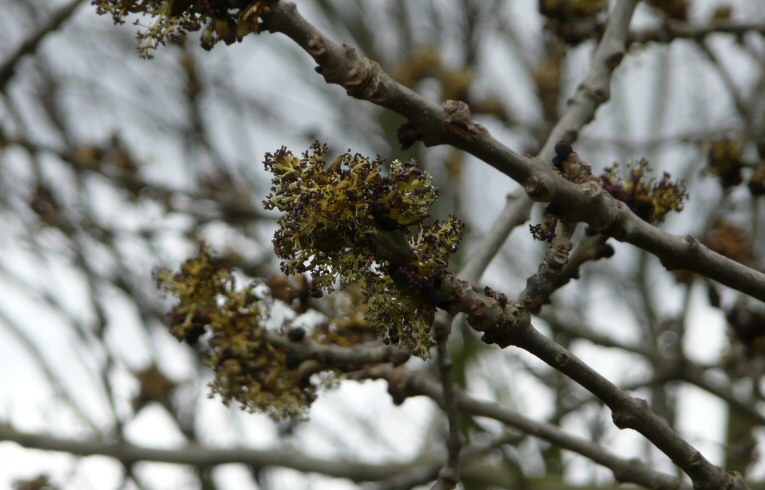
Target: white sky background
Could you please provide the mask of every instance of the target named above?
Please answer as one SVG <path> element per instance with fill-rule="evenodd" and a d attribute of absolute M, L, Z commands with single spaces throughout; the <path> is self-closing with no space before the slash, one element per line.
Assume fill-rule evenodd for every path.
<path fill-rule="evenodd" d="M 115 59 L 108 44 L 99 44 L 99 33 L 115 29 L 107 18 L 96 18 L 90 6 L 84 6 L 75 20 L 45 43 L 44 53 L 66 73 L 92 75 L 80 85 L 81 92 L 68 94 L 85 134 L 98 141 L 117 127 L 147 161 L 159 163 L 147 167 L 150 176 L 184 185 L 184 143 L 164 134 L 159 147 L 156 135 L 166 132 L 165 122 L 184 118 L 170 102 L 146 115 L 145 106 L 129 99 L 155 87 L 151 79 L 168 73 L 161 64 L 169 62 L 160 49 L 154 61 Z M 318 77 L 304 53 L 305 67 L 280 60 L 285 39 L 264 35 L 232 47 L 217 46 L 211 54 L 199 52 L 198 60 L 230 83 L 250 91 L 254 99 L 273 101 L 274 110 L 291 115 L 294 125 L 259 124 L 244 128 L 227 112 L 234 109 L 209 106 L 221 122 L 217 136 L 233 162 L 247 162 L 260 174 L 262 154 L 284 145 L 301 152 L 307 133 L 314 131 L 362 153 L 375 153 L 381 142 L 365 142 L 346 135 L 325 135 L 322 130 L 336 100 L 305 88 Z M 629 55 L 615 76 L 621 87 L 581 138 L 584 149 L 589 138 L 651 138 L 651 101 L 641 87 L 649 83 L 664 55 L 669 61 L 674 112 L 664 123 L 663 135 L 717 128 L 736 119 L 728 100 L 716 95 L 725 91 L 717 75 L 703 63 L 688 63 L 689 49 L 676 42 L 662 54 L 656 49 Z M 362 457 L 370 461 L 397 455 L 403 460 L 417 452 L 429 419 L 430 403 L 420 398 L 394 408 L 382 382 L 359 385 L 345 382 L 339 390 L 322 394 L 311 411 L 311 422 L 294 442 L 312 455 Z M 14 337 L 0 327 L 0 420 L 8 420 L 20 430 L 75 437 L 86 432 L 68 412 L 61 410 L 37 366 Z M 77 342 L 58 326 L 63 320 L 16 286 L 0 279 L 0 310 L 16 320 L 57 370 L 68 370 L 64 381 L 98 424 L 108 420 L 100 394 L 88 391 L 93 373 L 71 361 L 78 358 Z M 93 457 L 76 460 L 65 455 L 28 450 L 0 442 L 0 488 L 9 487 L 12 480 L 46 472 L 70 489 L 112 489 L 118 484 L 119 467 L 107 458 Z M 117 372 L 125 401 L 136 388 L 123 370 L 141 368 L 152 348 L 163 349 L 162 367 L 179 379 L 189 379 L 191 359 L 172 337 L 147 339 L 137 326 L 138 317 L 118 291 L 102 291 L 113 300 L 110 331 L 120 333 L 114 344 L 130 345 Z M 25 230 L 16 229 L 0 234 L 1 263 L 38 287 L 48 286 L 76 318 L 85 314 L 79 280 L 68 266 L 51 255 L 43 270 L 28 265 L 41 263 L 13 239 Z M 216 400 L 204 402 L 202 425 L 213 444 L 272 447 L 277 435 L 261 416 L 226 409 Z M 466 168 L 467 219 L 475 224 L 474 239 L 487 230 L 516 184 L 484 164 L 472 161 Z M 722 433 L 721 403 L 697 390 L 682 388 L 682 433 L 713 462 L 719 462 Z M 699 361 L 715 361 L 725 342 L 725 323 L 719 311 L 707 307 L 702 290 L 693 293 L 686 342 L 688 355 Z M 480 72 L 487 88 L 508 87 L 500 95 L 523 115 L 536 109 L 525 102 L 531 87 L 509 60 L 512 54 L 488 40 L 490 57 Z M 626 322 L 625 305 L 617 288 L 591 283 L 591 289 L 560 292 L 598 306 L 590 313 L 594 327 L 619 337 L 637 330 Z M 538 263 L 525 261 L 530 245 L 519 229 L 507 244 L 509 259 L 499 256 L 483 280 L 511 295 L 518 293 Z M 131 442 L 154 447 L 175 447 L 182 440 L 159 410 L 148 407 L 126 429 Z M 635 379 L 646 373 L 605 349 L 578 342 L 573 351 L 612 381 Z M 191 476 L 188 470 L 166 465 L 144 464 L 146 481 L 157 483 L 156 489 L 176 489 Z M 122 227 L 143 226 L 152 209 L 130 216 L 108 189 L 95 189 L 105 217 L 118 214 Z M 711 181 L 696 189 L 681 218 L 669 219 L 666 228 L 679 235 L 699 228 L 692 218 L 694 207 L 704 208 L 705 192 L 716 192 Z M 273 473 L 286 479 L 281 488 L 343 489 L 356 486 L 282 470 Z M 667 275 L 658 273 L 651 279 L 658 300 L 665 311 L 678 311 L 683 296 Z M 534 381 L 516 372 L 510 383 L 521 407 L 545 396 Z M 623 430 L 610 441 L 625 456 L 641 452 L 642 437 Z M 507 2 L 529 32 L 540 28 L 539 18 L 525 17 L 536 0 Z M 111 113 L 87 107 L 94 93 L 125 94 Z M 738 18 L 765 18 L 765 1 L 735 1 Z M 700 153 L 673 154 L 652 157 L 667 170 L 684 167 Z M 511 148 L 522 148 L 523 137 L 485 120 L 491 131 Z M 169 261 L 183 259 L 191 251 L 169 233 L 164 254 Z M 241 488 L 240 467 L 228 466 L 215 470 L 222 480 L 237 482 L 232 488 Z M 728 56 L 727 41 L 716 42 L 744 84 L 749 67 Z M 643 155 L 591 154 L 579 149 L 588 160 L 609 163 Z M 586 71 L 590 48 L 580 47 L 579 72 L 568 84 L 571 91 Z M 631 124 L 626 128 L 614 123 L 616 102 L 626 105 Z M 494 362 L 507 365 L 511 376 L 519 353 L 496 352 Z M 148 273 L 155 264 L 126 243 L 126 250 Z M 24 182 L 23 168 L 8 158 L 2 169 Z M 2 46 L 15 46 L 24 31 L 1 33 Z M 93 51 L 86 59 L 70 48 L 90 38 Z M 110 37 L 108 43 L 132 42 L 133 26 L 125 25 L 123 38 Z M 720 1 L 697 1 L 699 18 Z M 587 437 L 587 431 L 575 420 L 569 420 L 566 429 Z M 507 277 L 506 260 L 515 260 L 522 273 Z M 616 245 L 618 259 L 636 255 L 630 247 Z M 346 98 L 343 90 L 334 86 L 324 91 L 337 99 Z M 302 2 L 301 11 L 313 21 L 310 2 Z M 111 71 L 117 62 L 136 77 Z M 234 420 L 242 432 L 221 433 Z M 589 477 L 584 464 L 575 463 L 580 477 Z M 13 84 L 12 91 L 27 95 L 28 87 Z M 363 116 L 367 102 L 351 101 Z M 644 23 L 648 17 L 641 9 L 634 23 Z M 38 134 L 45 141 L 47 128 L 41 126 Z M 57 249 L 56 236 L 50 236 L 50 247 Z M 670 468 L 657 456 L 658 467 Z M 172 231 L 174 222 L 161 223 Z"/>

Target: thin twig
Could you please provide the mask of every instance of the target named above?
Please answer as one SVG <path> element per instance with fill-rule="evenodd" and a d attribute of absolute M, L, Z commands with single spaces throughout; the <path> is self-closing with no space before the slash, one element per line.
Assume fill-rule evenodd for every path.
<path fill-rule="evenodd" d="M 576 223 L 570 224 L 558 223 L 555 236 L 548 247 L 546 255 L 537 272 L 528 278 L 526 287 L 520 295 L 519 302 L 524 308 L 532 313 L 536 313 L 541 309 L 542 305 L 548 302 L 551 295 L 557 289 L 557 285 L 561 283 L 561 271 L 568 261 L 572 237 L 576 229 Z"/>
<path fill-rule="evenodd" d="M 461 390 L 455 388 L 455 399 L 461 410 L 472 415 L 490 418 L 501 422 L 511 427 L 586 457 L 597 463 L 610 469 L 618 481 L 636 483 L 652 488 L 669 490 L 688 489 L 689 487 L 677 481 L 675 477 L 658 472 L 635 459 L 627 459 L 616 456 L 607 448 L 564 432 L 554 425 L 532 420 L 515 411 L 501 406 L 495 402 L 483 401 L 472 398 Z M 443 393 L 439 385 L 430 381 L 422 374 L 402 367 L 397 369 L 389 366 L 378 366 L 367 370 L 360 376 L 386 379 L 396 391 L 396 396 L 400 398 L 421 395 L 427 396 L 440 405 L 443 401 Z"/>
<path fill-rule="evenodd" d="M 697 42 L 696 45 L 702 53 L 712 64 L 716 69 L 727 89 L 727 93 L 731 98 L 745 125 L 745 133 L 748 138 L 753 136 L 753 127 L 754 116 L 752 111 L 756 106 L 750 104 L 745 100 L 737 87 L 733 78 L 722 62 L 709 45 L 708 40 L 702 39 Z"/>
<path fill-rule="evenodd" d="M 12 78 L 20 61 L 26 56 L 35 52 L 46 36 L 54 32 L 65 22 L 71 17 L 80 5 L 84 3 L 84 0 L 74 0 L 61 8 L 49 18 L 47 22 L 25 39 L 21 44 L 0 66 L 0 91 L 4 90 L 7 84 Z"/>
<path fill-rule="evenodd" d="M 481 276 L 505 241 L 513 229 L 527 221 L 533 202 L 525 196 L 518 196 L 508 195 L 506 205 L 496 219 L 491 228 L 478 245 L 471 253 L 468 260 L 459 272 L 458 276 L 469 282 L 474 283 L 478 282 Z"/>
<path fill-rule="evenodd" d="M 613 72 L 620 63 L 625 52 L 630 21 L 638 2 L 637 0 L 628 0 L 615 3 L 609 14 L 608 21 L 604 34 L 594 53 L 591 68 L 589 72 L 570 101 L 568 109 L 556 124 L 547 139 L 539 155 L 539 159 L 543 162 L 551 162 L 554 152 L 555 145 L 560 141 L 574 142 L 582 128 L 594 118 L 597 108 L 610 98 L 610 83 Z"/>
<path fill-rule="evenodd" d="M 436 464 L 435 458 L 424 462 L 407 463 L 367 464 L 335 458 L 318 458 L 297 452 L 272 449 L 261 450 L 246 448 L 225 449 L 204 447 L 199 445 L 191 445 L 175 449 L 161 449 L 135 445 L 124 441 L 80 440 L 30 433 L 19 431 L 8 425 L 0 423 L 0 441 L 14 442 L 26 448 L 68 453 L 79 456 L 93 456 L 98 455 L 112 458 L 129 465 L 140 461 L 157 462 L 204 467 L 238 463 L 260 467 L 275 466 L 357 481 L 378 481 L 411 469 L 422 464 Z"/>
<path fill-rule="evenodd" d="M 437 361 L 441 386 L 443 394 L 443 401 L 441 405 L 447 416 L 448 428 L 448 434 L 446 439 L 447 457 L 446 465 L 439 470 L 438 479 L 432 490 L 443 490 L 455 488 L 460 479 L 459 472 L 459 460 L 463 442 L 460 425 L 458 408 L 454 396 L 454 387 L 451 377 L 452 362 L 448 348 L 448 344 L 451 322 L 445 319 L 436 322 L 435 331 L 437 346 Z"/>
<path fill-rule="evenodd" d="M 761 34 L 765 34 L 765 25 L 761 22 L 714 22 L 702 25 L 698 25 L 668 19 L 663 25 L 653 28 L 631 32 L 628 39 L 630 43 L 646 44 L 651 42 L 660 43 L 669 43 L 677 39 L 685 39 L 699 41 L 703 40 L 713 35 L 723 34 L 737 36 L 742 36 L 749 32 Z"/>

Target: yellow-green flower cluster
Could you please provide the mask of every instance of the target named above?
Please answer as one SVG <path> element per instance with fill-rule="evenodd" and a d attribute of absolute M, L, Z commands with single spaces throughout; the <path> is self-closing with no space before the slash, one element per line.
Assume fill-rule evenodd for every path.
<path fill-rule="evenodd" d="M 366 319 L 387 340 L 409 346 L 417 355 L 426 356 L 433 343 L 430 329 L 436 308 L 428 302 L 422 291 L 436 285 L 446 268 L 450 257 L 456 251 L 463 225 L 455 218 L 429 225 L 422 224 L 438 195 L 429 175 L 412 162 L 392 162 L 388 174 L 384 173 L 382 159 L 371 160 L 358 154 L 344 153 L 330 164 L 325 161 L 326 147 L 316 143 L 300 159 L 284 148 L 265 157 L 265 168 L 274 174 L 272 192 L 263 203 L 267 209 L 277 209 L 283 213 L 273 242 L 276 253 L 282 260 L 282 270 L 287 274 L 311 273 L 315 295 L 333 290 L 337 280 L 342 288 L 354 282 L 361 285 L 367 302 Z M 379 243 L 381 234 L 398 237 L 405 248 L 404 256 L 392 252 Z"/>
<path fill-rule="evenodd" d="M 96 7 L 96 12 L 101 15 L 110 14 L 116 24 L 122 24 L 130 14 L 139 14 L 152 17 L 156 20 L 146 30 L 138 33 L 139 51 L 142 57 L 151 58 L 153 50 L 187 32 L 194 32 L 204 28 L 200 41 L 202 48 L 210 50 L 217 42 L 224 41 L 227 45 L 241 40 L 246 34 L 260 31 L 259 18 L 269 12 L 269 6 L 274 0 L 91 0 L 91 4 Z"/>
<path fill-rule="evenodd" d="M 617 164 L 605 169 L 599 180 L 603 188 L 615 198 L 627 204 L 632 211 L 642 219 L 650 223 L 661 223 L 670 211 L 680 212 L 688 196 L 683 182 L 672 182 L 669 174 L 665 172 L 659 181 L 652 177 L 648 161 L 644 159 L 627 162 L 628 175 L 624 176 L 620 175 Z"/>
<path fill-rule="evenodd" d="M 743 159 L 744 155 L 744 148 L 740 141 L 725 138 L 711 141 L 706 144 L 707 148 L 708 163 L 706 171 L 717 176 L 720 180 L 721 186 L 725 189 L 739 185 L 743 180 L 742 171 L 746 165 Z"/>
<path fill-rule="evenodd" d="M 171 309 L 171 332 L 176 338 L 198 346 L 204 364 L 214 370 L 215 377 L 211 384 L 212 392 L 220 395 L 226 404 L 234 400 L 245 409 L 266 413 L 277 419 L 292 416 L 304 416 L 315 396 L 316 388 L 296 370 L 287 368 L 286 353 L 266 341 L 263 318 L 267 311 L 266 304 L 256 295 L 254 283 L 238 290 L 231 271 L 216 264 L 208 248 L 203 246 L 195 257 L 184 262 L 177 273 L 164 269 L 155 270 L 155 279 L 159 288 L 179 300 Z"/>

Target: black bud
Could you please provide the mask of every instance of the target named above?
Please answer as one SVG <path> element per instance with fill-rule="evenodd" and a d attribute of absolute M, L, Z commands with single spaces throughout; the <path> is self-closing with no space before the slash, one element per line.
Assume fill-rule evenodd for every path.
<path fill-rule="evenodd" d="M 564 160 L 568 158 L 573 151 L 570 143 L 565 141 L 559 141 L 555 146 L 555 151 L 556 155 L 559 159 Z"/>
<path fill-rule="evenodd" d="M 423 133 L 411 122 L 406 122 L 399 127 L 397 131 L 397 139 L 401 146 L 401 150 L 405 150 L 424 137 Z"/>
<path fill-rule="evenodd" d="M 549 203 L 545 206 L 544 213 L 546 215 L 551 215 L 558 216 L 560 213 L 560 207 L 554 203 Z"/>
<path fill-rule="evenodd" d="M 288 352 L 285 360 L 285 364 L 288 369 L 296 369 L 301 364 L 302 360 L 300 356 L 294 352 Z"/>
<path fill-rule="evenodd" d="M 197 343 L 199 338 L 205 333 L 205 327 L 198 327 L 196 326 L 189 329 L 185 332 L 184 340 L 190 345 L 193 346 Z"/>
<path fill-rule="evenodd" d="M 482 334 L 481 339 L 484 343 L 489 344 L 491 344 L 495 342 L 495 337 L 493 333 L 487 331 Z"/>
<path fill-rule="evenodd" d="M 609 244 L 603 244 L 598 248 L 597 252 L 597 256 L 600 258 L 609 258 L 613 256 L 615 252 L 614 248 Z"/>
<path fill-rule="evenodd" d="M 299 327 L 295 327 L 290 329 L 287 334 L 290 341 L 294 342 L 298 342 L 302 341 L 305 337 L 306 332 L 303 328 Z"/>
<path fill-rule="evenodd" d="M 710 305 L 719 309 L 721 305 L 721 296 L 719 290 L 714 286 L 710 283 L 707 284 L 708 289 L 707 294 L 708 292 L 708 300 Z"/>

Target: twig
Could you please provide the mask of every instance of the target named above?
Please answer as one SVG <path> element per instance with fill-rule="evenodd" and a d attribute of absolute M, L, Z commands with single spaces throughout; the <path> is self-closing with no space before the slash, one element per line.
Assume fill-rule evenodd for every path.
<path fill-rule="evenodd" d="M 18 431 L 6 424 L 0 424 L 0 441 L 15 442 L 23 447 L 48 451 L 63 452 L 78 456 L 93 456 L 97 455 L 110 457 L 128 465 L 141 461 L 148 461 L 204 467 L 239 463 L 258 467 L 275 466 L 292 469 L 303 472 L 311 472 L 338 478 L 345 478 L 356 482 L 381 480 L 423 464 L 422 462 L 409 463 L 367 464 L 333 458 L 323 459 L 292 451 L 282 451 L 274 449 L 261 450 L 248 448 L 222 449 L 191 445 L 175 449 L 161 449 L 135 445 L 124 441 L 108 442 L 97 440 L 82 440 L 62 438 Z M 436 464 L 435 459 L 425 463 Z"/>
<path fill-rule="evenodd" d="M 667 20 L 663 25 L 654 28 L 631 32 L 628 39 L 630 43 L 646 44 L 651 42 L 660 43 L 668 43 L 678 39 L 686 39 L 700 41 L 712 35 L 721 34 L 740 36 L 750 32 L 765 34 L 765 24 L 758 22 L 715 22 L 704 25 L 697 25 L 671 20 Z"/>
<path fill-rule="evenodd" d="M 269 331 L 266 335 L 266 340 L 275 346 L 288 349 L 301 360 L 313 360 L 317 362 L 317 367 L 331 366 L 335 369 L 345 367 L 349 369 L 371 363 L 392 363 L 397 366 L 407 361 L 411 355 L 407 350 L 384 344 L 382 342 L 376 343 L 356 345 L 352 347 L 343 347 L 335 345 L 320 344 L 307 338 L 297 341 L 292 341 L 283 335 Z"/>
<path fill-rule="evenodd" d="M 576 228 L 576 223 L 570 224 L 558 223 L 555 237 L 550 244 L 544 259 L 539 268 L 538 272 L 528 278 L 526 287 L 520 295 L 519 302 L 526 310 L 532 313 L 537 313 L 546 302 L 561 283 L 561 273 L 568 260 L 571 247 L 571 240 Z"/>
<path fill-rule="evenodd" d="M 454 387 L 451 377 L 452 362 L 448 348 L 448 344 L 451 322 L 446 319 L 437 320 L 435 327 L 435 333 L 437 345 L 437 361 L 441 386 L 443 395 L 441 406 L 446 413 L 448 425 L 448 434 L 446 439 L 447 457 L 446 465 L 439 470 L 438 479 L 432 490 L 443 490 L 455 488 L 460 479 L 459 472 L 459 460 L 463 442 L 460 425 L 458 408 L 454 396 Z"/>
<path fill-rule="evenodd" d="M 552 160 L 555 145 L 558 141 L 565 140 L 569 142 L 575 141 L 579 132 L 594 116 L 596 109 L 609 98 L 611 76 L 618 63 L 625 44 L 624 35 L 637 2 L 618 2 L 609 16 L 608 27 L 595 53 L 591 69 L 572 100 L 563 116 L 551 131 L 538 157 L 544 163 Z M 509 202 L 477 252 L 478 256 L 467 264 L 459 276 L 470 282 L 476 282 L 480 277 L 475 277 L 475 270 L 483 270 L 506 237 L 521 218 L 527 218 L 531 204 L 523 200 L 516 204 L 518 211 L 511 211 Z M 481 269 L 482 262 L 487 262 Z M 486 257 L 489 251 L 494 252 Z"/>
<path fill-rule="evenodd" d="M 0 91 L 4 90 L 7 83 L 11 80 L 20 61 L 26 56 L 35 52 L 45 37 L 56 30 L 73 15 L 76 10 L 85 0 L 74 0 L 61 8 L 51 16 L 47 23 L 43 25 L 29 36 L 0 66 Z"/>
<path fill-rule="evenodd" d="M 610 84 L 612 73 L 620 63 L 624 55 L 629 29 L 629 24 L 637 4 L 638 0 L 626 0 L 615 3 L 609 14 L 608 21 L 604 34 L 594 53 L 591 69 L 570 102 L 568 109 L 556 124 L 547 139 L 539 155 L 539 159 L 543 162 L 549 162 L 553 159 L 555 145 L 561 140 L 573 143 L 576 139 L 580 130 L 595 117 L 595 113 L 598 107 L 610 98 Z"/>
<path fill-rule="evenodd" d="M 482 274 L 514 228 L 522 224 L 526 221 L 533 202 L 525 196 L 515 196 L 509 195 L 505 206 L 491 228 L 478 245 L 471 253 L 469 259 L 459 272 L 458 276 L 471 283 L 478 282 Z"/>
<path fill-rule="evenodd" d="M 457 404 L 461 410 L 472 415 L 490 418 L 501 422 L 509 426 L 583 456 L 610 469 L 618 481 L 638 483 L 649 488 L 671 490 L 688 489 L 688 486 L 678 482 L 676 478 L 656 471 L 636 459 L 626 459 L 616 456 L 608 449 L 584 439 L 565 433 L 554 425 L 535 421 L 496 403 L 477 400 L 466 394 L 461 390 L 455 388 L 455 397 Z M 386 379 L 399 398 L 421 395 L 427 396 L 439 404 L 443 403 L 443 393 L 439 385 L 428 380 L 422 374 L 409 370 L 387 366 L 377 366 L 359 374 L 365 377 Z"/>

